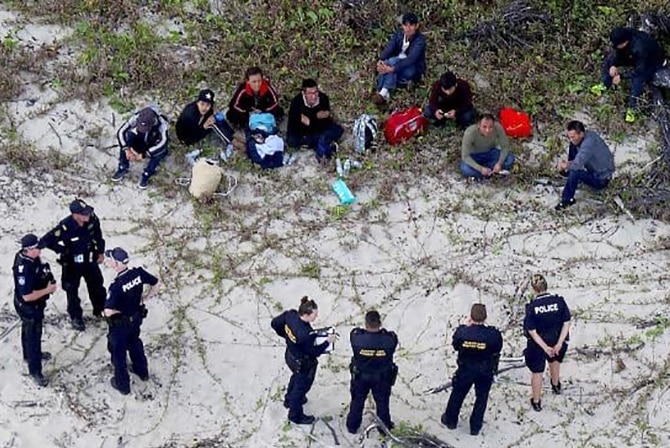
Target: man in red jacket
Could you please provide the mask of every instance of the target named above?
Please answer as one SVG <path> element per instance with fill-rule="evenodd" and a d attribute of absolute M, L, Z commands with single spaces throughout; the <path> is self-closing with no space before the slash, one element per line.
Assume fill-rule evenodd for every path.
<path fill-rule="evenodd" d="M 451 71 L 447 71 L 433 84 L 430 95 L 428 104 L 424 109 L 423 113 L 425 117 L 431 120 L 435 126 L 440 127 L 444 126 L 447 120 L 454 120 L 457 125 L 460 129 L 464 129 L 474 123 L 475 119 L 475 111 L 472 101 L 472 93 L 471 88 L 468 82 L 462 79 L 457 78 Z"/>
<path fill-rule="evenodd" d="M 227 121 L 233 126 L 240 128 L 247 128 L 250 114 L 255 112 L 264 113 L 270 113 L 275 116 L 276 121 L 280 122 L 284 114 L 282 107 L 278 103 L 279 99 L 275 90 L 270 84 L 268 80 L 264 78 L 262 70 L 257 67 L 250 67 L 245 74 L 245 82 L 240 84 L 230 100 L 229 107 L 227 114 Z"/>

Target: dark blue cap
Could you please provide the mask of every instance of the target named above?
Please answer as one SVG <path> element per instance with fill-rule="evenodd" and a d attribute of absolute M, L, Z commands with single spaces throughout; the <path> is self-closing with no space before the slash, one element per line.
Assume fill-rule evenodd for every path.
<path fill-rule="evenodd" d="M 93 212 L 93 208 L 80 199 L 76 199 L 70 203 L 69 209 L 71 213 L 83 215 L 88 216 Z"/>
<path fill-rule="evenodd" d="M 29 249 L 38 248 L 39 239 L 36 235 L 32 234 L 27 234 L 21 238 L 21 245 L 22 249 Z"/>
<path fill-rule="evenodd" d="M 114 249 L 108 250 L 104 253 L 105 257 L 113 260 L 126 265 L 129 261 L 129 256 L 127 252 L 123 249 L 119 247 L 115 247 Z"/>

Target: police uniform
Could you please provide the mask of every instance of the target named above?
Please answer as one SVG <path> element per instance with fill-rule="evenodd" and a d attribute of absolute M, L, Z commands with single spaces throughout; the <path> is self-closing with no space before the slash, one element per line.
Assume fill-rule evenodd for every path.
<path fill-rule="evenodd" d="M 49 294 L 43 296 L 37 300 L 28 302 L 24 300 L 24 296 L 45 288 L 51 283 L 55 281 L 48 263 L 44 263 L 38 258 L 31 258 L 24 254 L 23 249 L 15 255 L 13 267 L 14 284 L 15 288 L 14 297 L 14 306 L 21 319 L 21 338 L 23 358 L 27 362 L 30 375 L 43 381 L 41 362 L 42 358 L 41 341 L 44 311 Z M 37 245 L 37 237 L 33 236 L 35 245 Z"/>
<path fill-rule="evenodd" d="M 397 336 L 394 332 L 383 329 L 376 331 L 370 331 L 360 328 L 354 328 L 350 334 L 350 339 L 353 355 L 350 367 L 351 375 L 351 382 L 350 386 L 351 398 L 350 408 L 346 423 L 348 431 L 355 434 L 360 426 L 366 398 L 371 390 L 376 406 L 377 417 L 390 429 L 394 426 L 390 416 L 389 403 L 391 389 L 397 374 L 397 367 L 393 362 L 394 353 L 398 344 Z"/>
<path fill-rule="evenodd" d="M 445 411 L 440 421 L 451 429 L 456 428 L 461 407 L 464 399 L 474 384 L 476 398 L 470 420 L 470 432 L 474 435 L 478 434 L 482 426 L 489 393 L 497 367 L 502 347 L 502 334 L 494 327 L 478 324 L 467 325 L 459 325 L 453 336 L 453 347 L 458 351 L 458 368 L 452 380 L 452 391 Z"/>
<path fill-rule="evenodd" d="M 103 284 L 104 280 L 97 260 L 105 251 L 105 240 L 103 239 L 99 220 L 93 212 L 93 208 L 80 200 L 76 200 L 69 206 L 72 213 L 90 213 L 89 221 L 81 227 L 71 215 L 65 218 L 54 228 L 42 237 L 40 241 L 40 247 L 46 247 L 59 254 L 59 262 L 62 266 L 61 283 L 67 297 L 67 311 L 74 323 L 83 329 L 82 309 L 78 292 L 82 276 L 86 283 L 91 303 L 93 307 L 93 315 L 98 316 L 102 314 L 106 292 Z"/>
<path fill-rule="evenodd" d="M 286 340 L 285 361 L 292 373 L 284 400 L 284 406 L 289 408 L 288 419 L 296 423 L 307 418 L 303 411 L 303 405 L 307 400 L 306 396 L 313 384 L 318 364 L 317 357 L 324 353 L 328 347 L 327 341 L 318 345 L 314 344 L 316 336 L 310 323 L 303 321 L 296 310 L 288 310 L 273 319 L 271 323 L 273 329 Z"/>
<path fill-rule="evenodd" d="M 563 324 L 571 320 L 571 315 L 568 307 L 563 297 L 547 293 L 542 293 L 526 305 L 526 312 L 524 322 L 524 332 L 527 337 L 527 346 L 524 352 L 525 361 L 526 365 L 532 373 L 543 373 L 547 362 L 562 362 L 567 350 L 567 338 L 563 344 L 558 355 L 550 358 L 544 351 L 532 338 L 528 333 L 534 329 L 544 342 L 551 347 L 555 346 L 558 342 Z"/>
<path fill-rule="evenodd" d="M 109 328 L 108 337 L 108 346 L 114 370 L 114 376 L 112 380 L 112 386 L 124 394 L 128 394 L 130 390 L 130 383 L 127 365 L 126 353 L 129 354 L 132 364 L 132 371 L 143 380 L 148 380 L 148 367 L 140 332 L 141 323 L 146 314 L 146 309 L 142 302 L 143 290 L 143 285 L 157 285 L 158 279 L 139 266 L 125 269 L 119 273 L 109 287 L 107 298 L 104 305 L 105 309 L 116 310 L 120 312 L 108 317 Z"/>

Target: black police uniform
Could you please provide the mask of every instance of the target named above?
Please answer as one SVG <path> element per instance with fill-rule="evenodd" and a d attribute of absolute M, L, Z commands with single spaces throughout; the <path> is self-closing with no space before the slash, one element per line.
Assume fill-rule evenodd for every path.
<path fill-rule="evenodd" d="M 452 392 L 441 421 L 450 429 L 454 429 L 457 425 L 459 414 L 463 401 L 474 384 L 476 398 L 470 420 L 470 430 L 473 435 L 478 434 L 482 426 L 490 389 L 492 384 L 494 375 L 497 371 L 500 354 L 502 347 L 502 334 L 494 327 L 477 324 L 468 325 L 460 325 L 454 333 L 452 342 L 453 346 L 458 352 L 458 368 L 452 380 Z"/>
<path fill-rule="evenodd" d="M 288 418 L 292 421 L 301 421 L 305 416 L 302 405 L 307 401 L 306 396 L 313 384 L 318 364 L 317 357 L 324 353 L 328 346 L 328 341 L 314 346 L 316 336 L 310 323 L 301 320 L 296 310 L 288 310 L 273 319 L 271 325 L 278 335 L 286 339 L 287 347 L 285 353 L 285 361 L 292 373 L 284 400 L 284 405 L 289 408 Z"/>
<path fill-rule="evenodd" d="M 113 384 L 116 389 L 125 394 L 130 393 L 130 383 L 127 365 L 126 353 L 129 354 L 132 364 L 132 371 L 144 380 L 148 379 L 148 367 L 140 332 L 141 323 L 146 314 L 146 309 L 142 302 L 143 285 L 157 285 L 158 279 L 140 267 L 126 269 L 119 273 L 109 287 L 108 295 L 104 305 L 105 309 L 112 309 L 120 312 L 109 317 L 108 347 L 114 370 Z"/>
<path fill-rule="evenodd" d="M 44 263 L 38 258 L 33 259 L 20 252 L 16 254 L 13 265 L 13 270 L 15 290 L 14 297 L 14 306 L 21 319 L 21 337 L 23 357 L 28 363 L 29 375 L 41 377 L 42 373 L 41 359 L 42 355 L 41 346 L 41 341 L 44 312 L 49 295 L 44 296 L 36 301 L 26 302 L 22 297 L 35 291 L 46 288 L 51 282 L 56 283 L 48 263 Z"/>
<path fill-rule="evenodd" d="M 346 423 L 348 431 L 355 434 L 360 426 L 366 398 L 370 390 L 376 403 L 377 415 L 380 419 L 389 429 L 394 426 L 390 416 L 389 403 L 391 389 L 397 375 L 397 367 L 393 362 L 393 356 L 398 343 L 397 335 L 393 332 L 382 329 L 378 331 L 369 331 L 359 328 L 354 328 L 349 335 L 353 353 L 350 369 L 352 375 L 350 388 L 351 396 L 350 408 Z"/>
<path fill-rule="evenodd" d="M 105 251 L 105 241 L 102 236 L 99 219 L 92 211 L 88 222 L 81 226 L 70 216 L 62 220 L 57 226 L 42 237 L 40 241 L 40 247 L 46 247 L 59 254 L 59 262 L 62 266 L 61 283 L 67 297 L 67 311 L 73 321 L 82 321 L 82 310 L 78 291 L 82 276 L 86 283 L 94 315 L 98 316 L 102 314 L 106 293 L 103 285 L 104 281 L 97 259 Z"/>
<path fill-rule="evenodd" d="M 527 337 L 527 346 L 524 352 L 525 362 L 532 373 L 543 373 L 547 362 L 562 362 L 568 347 L 567 342 L 569 338 L 564 342 L 558 355 L 550 358 L 539 345 L 529 335 L 530 330 L 535 330 L 548 346 L 552 347 L 557 344 L 564 323 L 571 321 L 571 315 L 568 307 L 563 297 L 546 293 L 542 293 L 526 305 L 526 313 L 524 321 L 524 332 Z"/>

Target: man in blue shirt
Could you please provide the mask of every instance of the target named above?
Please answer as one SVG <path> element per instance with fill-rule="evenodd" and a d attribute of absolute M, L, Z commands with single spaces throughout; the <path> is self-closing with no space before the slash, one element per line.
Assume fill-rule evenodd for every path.
<path fill-rule="evenodd" d="M 476 397 L 470 420 L 470 435 L 478 435 L 483 425 L 483 418 L 486 410 L 488 398 L 494 375 L 497 371 L 503 341 L 500 331 L 493 327 L 485 325 L 487 314 L 485 304 L 474 304 L 471 309 L 470 318 L 462 325 L 457 328 L 453 336 L 452 345 L 458 353 L 458 368 L 452 380 L 452 391 L 445 411 L 441 417 L 441 422 L 450 429 L 456 429 L 462 403 L 474 384 Z"/>
<path fill-rule="evenodd" d="M 14 306 L 21 319 L 21 338 L 23 357 L 28 364 L 29 373 L 35 384 L 41 387 L 47 386 L 48 382 L 43 376 L 41 361 L 51 359 L 50 353 L 41 351 L 41 341 L 44 312 L 48 298 L 57 288 L 55 280 L 50 270 L 48 263 L 43 263 L 40 259 L 41 250 L 38 244 L 39 240 L 34 234 L 27 234 L 21 240 L 21 250 L 16 254 L 12 268 L 14 280 Z"/>
<path fill-rule="evenodd" d="M 109 287 L 108 294 L 104 308 L 104 313 L 109 324 L 108 345 L 114 370 L 114 375 L 110 381 L 113 388 L 125 395 L 130 394 L 130 383 L 127 366 L 126 354 L 129 353 L 132 364 L 130 370 L 144 381 L 149 380 L 148 368 L 142 340 L 140 338 L 140 328 L 143 320 L 148 313 L 143 302 L 150 296 L 154 286 L 158 283 L 158 279 L 140 267 L 128 268 L 129 256 L 124 249 L 118 247 L 105 252 L 106 265 L 118 274 Z M 149 285 L 149 289 L 145 292 L 144 285 Z"/>
<path fill-rule="evenodd" d="M 62 268 L 61 285 L 67 296 L 67 310 L 72 322 L 72 327 L 79 331 L 83 331 L 85 327 L 82 315 L 83 313 L 78 292 L 81 279 L 85 280 L 93 310 L 93 316 L 101 317 L 106 293 L 103 284 L 104 280 L 99 265 L 103 260 L 103 255 L 105 248 L 105 241 L 102 236 L 100 222 L 92 207 L 79 198 L 70 203 L 69 209 L 71 214 L 65 218 L 55 227 L 41 238 L 39 244 L 40 248 L 49 248 L 59 255 L 58 261 Z"/>
<path fill-rule="evenodd" d="M 524 333 L 527 337 L 527 347 L 524 352 L 525 362 L 531 373 L 531 384 L 532 392 L 531 405 L 534 410 L 538 412 L 542 410 L 541 400 L 542 392 L 542 378 L 547 361 L 549 365 L 552 390 L 554 394 L 561 394 L 560 371 L 560 364 L 563 360 L 567 349 L 571 317 L 569 309 L 563 297 L 548 293 L 546 280 L 542 275 L 536 274 L 531 277 L 531 286 L 536 295 L 534 299 L 526 306 L 526 313 L 524 321 Z"/>
<path fill-rule="evenodd" d="M 561 201 L 554 209 L 563 210 L 575 204 L 574 195 L 580 183 L 588 185 L 597 190 L 604 189 L 609 183 L 615 170 L 613 154 L 602 138 L 593 131 L 586 131 L 583 122 L 572 120 L 567 127 L 567 136 L 570 143 L 568 161 L 562 160 L 559 164 L 558 168 L 563 175 L 567 175 L 567 181 L 562 193 Z"/>
<path fill-rule="evenodd" d="M 373 102 L 380 106 L 390 99 L 391 92 L 400 84 L 406 84 L 411 81 L 419 81 L 426 70 L 426 60 L 425 56 L 426 40 L 424 35 L 418 31 L 419 24 L 417 15 L 413 13 L 407 13 L 402 16 L 402 29 L 394 34 L 381 55 L 376 67 L 378 75 L 377 92 L 373 98 Z"/>

